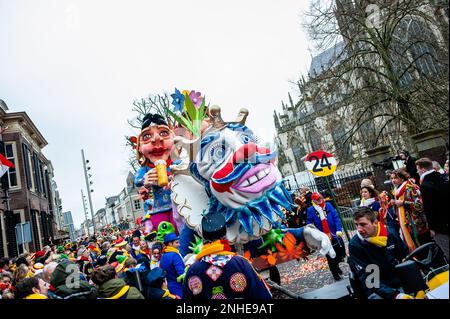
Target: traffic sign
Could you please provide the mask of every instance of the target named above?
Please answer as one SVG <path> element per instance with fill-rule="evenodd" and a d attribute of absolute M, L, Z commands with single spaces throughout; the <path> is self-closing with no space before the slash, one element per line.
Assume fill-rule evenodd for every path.
<path fill-rule="evenodd" d="M 320 150 L 311 153 L 306 156 L 305 161 L 305 165 L 308 171 L 317 176 L 323 177 L 331 175 L 335 172 L 337 166 L 337 162 L 333 155 L 324 151 Z"/>

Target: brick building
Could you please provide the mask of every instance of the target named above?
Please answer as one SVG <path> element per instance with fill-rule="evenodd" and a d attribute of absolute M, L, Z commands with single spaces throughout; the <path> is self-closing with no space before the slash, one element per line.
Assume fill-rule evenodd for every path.
<path fill-rule="evenodd" d="M 56 233 L 56 224 L 55 213 L 58 209 L 52 196 L 53 169 L 50 162 L 41 151 L 48 143 L 29 117 L 26 112 L 7 112 L 8 108 L 4 102 L 0 100 L 0 126 L 3 132 L 0 136 L 0 150 L 9 160 L 15 164 L 15 168 L 8 171 L 1 179 L 2 202 L 0 208 L 1 233 L 0 238 L 0 256 L 16 256 L 24 250 L 34 252 L 49 244 Z M 30 222 L 31 234 L 31 242 L 21 245 L 17 245 L 15 231 L 16 224 Z"/>

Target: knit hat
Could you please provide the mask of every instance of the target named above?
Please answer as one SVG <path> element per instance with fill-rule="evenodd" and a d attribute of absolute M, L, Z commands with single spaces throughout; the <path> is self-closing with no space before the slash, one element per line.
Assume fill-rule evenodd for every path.
<path fill-rule="evenodd" d="M 374 188 L 374 186 L 372 180 L 368 179 L 363 179 L 361 182 L 361 188 L 368 187 Z"/>

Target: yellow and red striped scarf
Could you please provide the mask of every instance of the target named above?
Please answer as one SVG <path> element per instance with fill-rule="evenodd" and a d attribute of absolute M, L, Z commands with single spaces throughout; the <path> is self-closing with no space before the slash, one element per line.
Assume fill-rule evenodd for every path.
<path fill-rule="evenodd" d="M 386 247 L 387 244 L 388 234 L 387 230 L 383 223 L 379 222 L 378 225 L 377 235 L 376 236 L 367 238 L 366 240 L 371 243 L 377 246 L 382 247 Z"/>
<path fill-rule="evenodd" d="M 410 252 L 414 251 L 417 247 L 408 229 L 407 222 L 408 224 L 407 217 L 407 213 L 405 210 L 404 205 L 397 207 L 397 211 L 399 222 L 400 229 L 401 233 L 401 237 L 407 246 Z M 395 196 L 397 200 L 405 201 L 405 192 L 408 185 L 409 181 L 405 181 L 401 186 L 397 188 L 395 192 Z"/>

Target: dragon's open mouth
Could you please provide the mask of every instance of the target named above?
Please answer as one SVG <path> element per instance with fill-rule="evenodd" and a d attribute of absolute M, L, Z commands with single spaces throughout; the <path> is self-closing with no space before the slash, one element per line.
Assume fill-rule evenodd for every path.
<path fill-rule="evenodd" d="M 242 192 L 251 193 L 257 193 L 262 192 L 270 188 L 276 183 L 277 179 L 277 175 L 273 170 L 270 164 L 259 164 L 247 170 L 244 174 L 232 187 L 232 188 Z"/>

